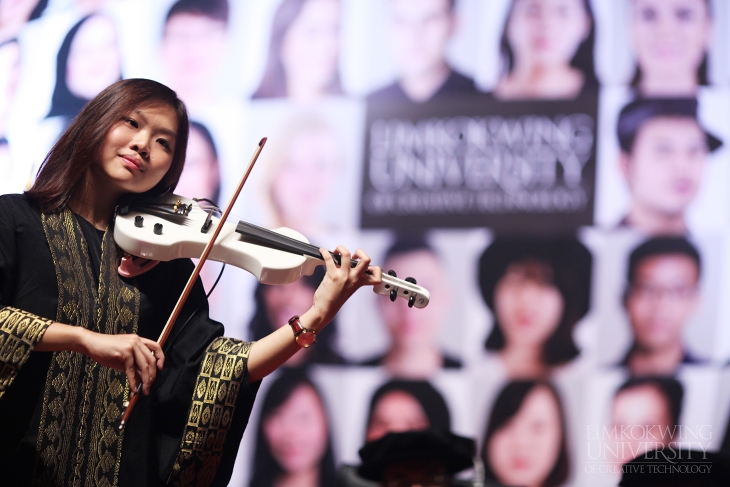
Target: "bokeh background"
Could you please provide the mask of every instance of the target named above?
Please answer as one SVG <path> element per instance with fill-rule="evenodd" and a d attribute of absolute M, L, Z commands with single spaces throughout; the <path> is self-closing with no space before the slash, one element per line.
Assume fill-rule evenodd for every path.
<path fill-rule="evenodd" d="M 358 464 L 358 448 L 387 431 L 439 426 L 476 439 L 489 477 L 508 485 L 616 485 L 622 463 L 654 445 L 729 451 L 730 373 L 730 269 L 730 2 L 721 0 L 0 0 L 0 192 L 21 192 L 30 187 L 46 153 L 83 104 L 108 85 L 122 78 L 147 77 L 171 85 L 188 105 L 193 123 L 185 172 L 176 193 L 225 205 L 260 137 L 270 139 L 234 211 L 236 218 L 271 228 L 291 227 L 318 245 L 366 249 L 374 263 L 418 280 L 432 295 L 424 311 L 362 291 L 352 298 L 311 350 L 301 353 L 262 385 L 230 485 L 272 485 L 297 478 L 309 485 L 332 485 L 333 472 L 342 464 Z M 287 286 L 263 287 L 244 271 L 228 267 L 210 299 L 212 317 L 224 323 L 229 336 L 258 339 L 309 305 L 321 273 Z M 213 283 L 221 266 L 212 265 L 203 273 L 206 287 Z M 622 437 L 613 427 L 638 426 Z"/>

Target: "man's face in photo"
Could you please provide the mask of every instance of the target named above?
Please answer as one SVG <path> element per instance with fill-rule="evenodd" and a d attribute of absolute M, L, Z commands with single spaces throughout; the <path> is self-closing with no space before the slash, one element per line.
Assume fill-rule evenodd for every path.
<path fill-rule="evenodd" d="M 391 0 L 391 32 L 392 46 L 399 72 L 405 77 L 422 75 L 437 67 L 444 61 L 445 49 L 455 27 L 454 17 L 451 11 L 449 0 Z"/>
<path fill-rule="evenodd" d="M 696 261 L 684 254 L 674 253 L 647 257 L 637 265 L 634 281 L 626 298 L 626 307 L 637 344 L 641 347 L 649 350 L 658 349 L 681 342 L 684 327 L 696 308 L 699 300 L 698 291 L 699 272 Z"/>
<path fill-rule="evenodd" d="M 706 160 L 709 152 L 706 135 L 695 119 L 688 117 L 656 117 L 645 122 L 638 131 L 630 154 L 621 154 L 621 167 L 628 184 L 635 204 L 649 211 L 669 216 L 681 215 L 696 196 L 701 183 Z"/>

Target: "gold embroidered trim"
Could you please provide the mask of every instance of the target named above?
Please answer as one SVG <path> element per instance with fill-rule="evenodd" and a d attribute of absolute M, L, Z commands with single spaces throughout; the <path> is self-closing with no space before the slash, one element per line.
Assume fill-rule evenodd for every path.
<path fill-rule="evenodd" d="M 42 318 L 30 313 L 10 307 L 5 307 L 0 310 L 0 399 L 17 375 L 19 370 L 29 357 L 34 347 L 40 340 L 52 321 Z"/>
<path fill-rule="evenodd" d="M 208 487 L 214 479 L 220 462 L 227 434 L 234 415 L 237 397 L 246 373 L 247 361 L 252 343 L 225 337 L 220 337 L 211 343 L 207 350 L 196 382 L 187 424 L 184 432 L 180 451 L 174 465 L 168 484 L 177 487 Z"/>
<path fill-rule="evenodd" d="M 47 374 L 36 451 L 37 455 L 34 471 L 34 485 L 51 486 L 60 485 L 76 487 L 95 486 L 113 487 L 117 484 L 123 436 L 115 426 L 124 400 L 128 393 L 128 386 L 124 372 L 100 366 L 90 358 L 75 352 L 55 352 Z M 133 333 L 137 330 L 140 298 L 138 290 L 120 279 L 116 272 L 117 250 L 110 227 L 103 237 L 100 274 L 96 288 L 86 243 L 81 230 L 70 211 L 66 209 L 60 213 L 42 215 L 42 221 L 56 270 L 59 292 L 57 321 L 109 334 Z"/>

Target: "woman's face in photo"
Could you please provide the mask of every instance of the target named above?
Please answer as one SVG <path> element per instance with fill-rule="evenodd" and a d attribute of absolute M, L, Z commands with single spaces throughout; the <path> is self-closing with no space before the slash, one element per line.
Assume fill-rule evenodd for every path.
<path fill-rule="evenodd" d="M 638 63 L 643 75 L 658 79 L 677 76 L 695 75 L 709 46 L 712 33 L 712 25 L 706 0 L 633 0 L 632 31 Z"/>
<path fill-rule="evenodd" d="M 688 117 L 658 117 L 646 121 L 637 132 L 631 155 L 622 154 L 622 168 L 635 203 L 654 212 L 669 216 L 681 215 L 695 198 L 700 187 L 709 150 L 705 134 L 695 119 Z"/>
<path fill-rule="evenodd" d="M 501 327 L 507 345 L 518 344 L 539 347 L 552 335 L 559 325 L 564 309 L 564 300 L 558 288 L 550 282 L 549 275 L 553 270 L 538 262 L 512 263 L 496 285 L 494 301 L 496 320 Z"/>
<path fill-rule="evenodd" d="M 646 384 L 621 391 L 614 399 L 611 411 L 611 427 L 615 427 L 620 434 L 616 436 L 616 447 L 610 448 L 617 456 L 616 461 L 623 464 L 659 445 L 666 445 L 671 439 L 666 433 L 672 431 L 672 422 L 666 398 L 654 385 Z"/>
<path fill-rule="evenodd" d="M 264 286 L 263 297 L 269 321 L 275 329 L 287 323 L 291 317 L 312 306 L 315 290 L 303 283 L 302 279 L 289 284 L 283 285 Z"/>
<path fill-rule="evenodd" d="M 188 90 L 192 88 L 210 88 L 206 84 L 210 79 L 216 76 L 226 51 L 226 23 L 203 15 L 188 13 L 178 13 L 170 18 L 166 23 L 161 48 L 161 55 L 164 66 L 172 85 L 179 89 Z"/>
<path fill-rule="evenodd" d="M 117 43 L 116 28 L 109 18 L 101 16 L 93 16 L 83 23 L 77 32 L 71 44 L 67 63 L 66 80 L 69 91 L 80 98 L 90 100 L 105 88 L 121 78 L 121 62 Z"/>
<path fill-rule="evenodd" d="M 499 481 L 507 485 L 531 486 L 541 486 L 555 466 L 562 441 L 562 428 L 559 407 L 552 393 L 545 386 L 537 386 L 529 393 L 517 413 L 501 428 L 494 433 L 487 446 L 487 462 Z"/>
<path fill-rule="evenodd" d="M 387 299 L 379 299 L 378 304 L 392 341 L 400 348 L 418 348 L 422 346 L 433 346 L 437 341 L 438 333 L 448 310 L 448 286 L 445 281 L 446 277 L 442 265 L 433 253 L 424 249 L 394 255 L 385 263 L 384 270 L 394 269 L 401 278 L 413 276 L 417 279 L 417 284 L 427 289 L 435 296 L 439 296 L 438 300 L 432 301 L 427 308 L 418 313 L 414 313 L 405 299 L 397 299 L 394 303 Z"/>
<path fill-rule="evenodd" d="M 367 442 L 374 441 L 391 432 L 400 432 L 427 429 L 430 425 L 427 415 L 417 399 L 407 392 L 395 390 L 387 393 L 379 400 L 374 409 L 367 428 L 366 437 Z"/>
<path fill-rule="evenodd" d="M 313 388 L 307 385 L 298 386 L 288 399 L 264 419 L 263 431 L 272 455 L 286 473 L 302 472 L 317 468 L 327 449 L 328 428 L 326 415 L 322 403 Z"/>
<path fill-rule="evenodd" d="M 20 75 L 20 47 L 18 42 L 11 42 L 0 47 L 0 135 L 3 133 L 2 128 L 2 119 L 14 97 Z"/>
<path fill-rule="evenodd" d="M 306 0 L 299 14 L 289 27 L 284 37 L 280 55 L 288 80 L 317 93 L 322 93 L 333 80 L 336 73 L 339 53 L 340 15 L 340 5 L 338 0 Z"/>
<path fill-rule="evenodd" d="M 327 198 L 335 179 L 340 156 L 336 139 L 330 131 L 321 127 L 297 132 L 290 141 L 283 163 L 279 169 L 273 183 L 272 193 L 275 205 L 280 214 L 281 221 L 291 225 L 299 221 L 310 221 L 319 214 L 321 202 Z"/>
<path fill-rule="evenodd" d="M 591 21 L 584 7 L 583 0 L 514 0 L 514 4 L 507 28 L 507 38 L 514 55 L 516 65 L 568 66 L 579 46 L 588 36 L 591 26 Z"/>
<path fill-rule="evenodd" d="M 213 150 L 205 137 L 197 130 L 191 126 L 189 133 L 188 144 L 184 168 L 177 186 L 174 192 L 182 196 L 212 199 L 220 181 L 218 163 Z"/>

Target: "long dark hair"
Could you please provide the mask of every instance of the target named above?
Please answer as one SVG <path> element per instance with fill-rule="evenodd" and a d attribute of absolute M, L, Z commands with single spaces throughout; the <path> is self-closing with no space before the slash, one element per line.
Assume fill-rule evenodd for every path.
<path fill-rule="evenodd" d="M 89 100 L 78 96 L 72 93 L 67 84 L 67 74 L 68 60 L 71 47 L 76 36 L 82 25 L 95 15 L 91 14 L 82 18 L 70 29 L 63 41 L 57 55 L 56 81 L 52 98 L 51 107 L 49 112 L 46 117 L 62 116 L 71 119 L 77 115 Z M 124 78 L 120 74 L 120 79 Z"/>
<path fill-rule="evenodd" d="M 273 412 L 291 397 L 294 392 L 300 387 L 310 387 L 318 397 L 326 414 L 326 409 L 320 393 L 306 373 L 301 370 L 286 370 L 274 381 L 269 389 L 262 405 L 261 416 L 257 430 L 256 447 L 254 459 L 254 467 L 249 486 L 254 487 L 269 487 L 273 485 L 277 477 L 284 471 L 272 454 L 264 432 L 264 423 Z M 327 446 L 319 465 L 319 486 L 326 487 L 335 485 L 336 474 L 334 461 L 334 457 L 330 432 L 328 426 L 327 441 Z"/>
<path fill-rule="evenodd" d="M 174 153 L 170 169 L 156 186 L 147 193 L 153 194 L 161 192 L 168 188 L 174 189 L 182 171 L 186 152 L 189 126 L 187 111 L 184 104 L 171 89 L 155 81 L 144 79 L 127 79 L 110 85 L 86 105 L 62 135 L 45 158 L 33 187 L 26 193 L 39 204 L 42 211 L 47 212 L 57 211 L 68 204 L 84 184 L 90 166 L 98 159 L 107 134 L 112 127 L 137 108 L 164 105 L 169 106 L 175 110 L 178 124 Z"/>
<path fill-rule="evenodd" d="M 284 38 L 291 25 L 299 15 L 304 5 L 309 0 L 283 0 L 276 11 L 273 21 L 267 61 L 262 81 L 252 98 L 266 98 L 287 97 L 286 74 L 280 56 Z M 339 72 L 337 70 L 331 82 L 325 91 L 330 94 L 342 94 Z"/>
<path fill-rule="evenodd" d="M 310 363 L 344 364 L 345 360 L 336 350 L 335 342 L 337 335 L 337 325 L 335 317 L 329 325 L 317 333 L 317 341 L 308 351 L 308 357 L 306 365 Z M 264 295 L 268 285 L 259 283 L 254 293 L 255 311 L 249 325 L 249 330 L 252 340 L 258 340 L 268 335 L 283 323 L 274 324 L 270 321 Z M 299 281 L 314 291 L 322 281 L 326 272 L 324 266 L 317 266 L 311 276 L 303 276 Z"/>
<path fill-rule="evenodd" d="M 484 461 L 485 479 L 498 480 L 492 468 L 489 463 L 487 454 L 489 442 L 496 432 L 505 426 L 519 411 L 528 395 L 538 387 L 545 387 L 550 393 L 554 399 L 558 408 L 560 418 L 561 440 L 558 456 L 552 470 L 542 484 L 543 487 L 555 487 L 562 484 L 568 478 L 569 468 L 569 461 L 567 448 L 565 416 L 561 399 L 553 385 L 547 381 L 537 380 L 522 380 L 509 382 L 501 391 L 494 403 L 485 433 L 480 455 Z"/>
<path fill-rule="evenodd" d="M 583 4 L 585 11 L 589 18 L 591 24 L 588 36 L 581 42 L 575 54 L 571 60 L 570 66 L 580 70 L 585 76 L 584 86 L 594 85 L 598 83 L 595 71 L 594 56 L 595 36 L 595 20 L 590 2 L 589 0 L 583 0 Z M 504 25 L 500 41 L 501 72 L 503 77 L 512 72 L 515 63 L 514 54 L 510 45 L 507 34 L 509 22 L 513 12 L 515 4 L 518 0 L 512 0 Z"/>
<path fill-rule="evenodd" d="M 483 298 L 495 316 L 494 325 L 485 343 L 485 348 L 491 351 L 501 351 L 506 344 L 504 333 L 496 315 L 494 299 L 498 282 L 506 273 L 510 265 L 517 263 L 536 262 L 546 269 L 550 283 L 558 289 L 563 299 L 564 309 L 559 323 L 554 332 L 544 343 L 542 360 L 548 365 L 558 365 L 574 359 L 580 352 L 573 339 L 572 333 L 576 323 L 589 311 L 592 257 L 589 251 L 574 237 L 547 238 L 499 237 L 485 251 L 480 258 L 478 279 Z"/>
<path fill-rule="evenodd" d="M 702 86 L 709 85 L 708 72 L 708 54 L 706 50 L 704 54 L 701 62 L 697 69 L 696 73 L 698 84 Z M 634 74 L 631 81 L 630 86 L 634 88 L 638 88 L 642 79 L 642 73 L 640 67 L 637 62 Z M 712 19 L 712 2 L 709 0 L 705 0 L 707 8 L 708 16 Z"/>

